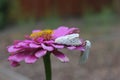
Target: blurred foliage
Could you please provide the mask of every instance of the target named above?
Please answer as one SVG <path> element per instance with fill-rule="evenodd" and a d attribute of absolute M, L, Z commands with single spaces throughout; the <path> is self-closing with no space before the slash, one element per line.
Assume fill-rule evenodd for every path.
<path fill-rule="evenodd" d="M 8 9 L 8 4 L 9 6 L 8 1 L 9 0 L 0 0 L 0 29 L 3 29 L 5 25 L 7 22 Z"/>
<path fill-rule="evenodd" d="M 31 25 L 35 24 L 35 15 L 32 15 L 28 17 L 26 17 L 23 13 L 21 8 L 22 8 L 20 4 L 20 0 L 12 0 L 10 7 L 9 18 L 10 19 L 10 23 L 12 23 L 20 26 L 23 25 Z"/>
<path fill-rule="evenodd" d="M 85 14 L 81 17 L 77 15 L 73 14 L 75 15 L 70 15 L 70 19 L 69 17 L 65 17 L 63 18 L 60 16 L 58 15 L 61 13 L 56 13 L 57 9 L 55 6 L 55 10 L 51 10 L 45 13 L 46 14 L 48 15 L 46 16 L 45 16 L 38 18 L 34 17 L 37 15 L 32 15 L 28 16 L 29 14 L 26 16 L 22 11 L 21 7 L 20 0 L 10 0 L 12 1 L 6 0 L 0 0 L 0 29 L 2 29 L 6 26 L 4 25 L 8 23 L 16 24 L 21 26 L 22 25 L 36 25 L 34 24 L 43 22 L 45 25 L 46 26 L 52 28 L 56 28 L 57 26 L 64 25 L 64 20 L 65 22 L 70 21 L 68 22 L 74 21 L 73 18 L 76 18 L 76 15 L 77 17 L 77 20 L 80 22 L 83 22 L 84 25 L 83 26 L 87 29 L 92 28 L 97 26 L 102 27 L 106 27 L 111 26 L 111 25 L 116 23 L 117 22 L 117 18 L 115 12 L 114 14 L 114 10 L 113 12 L 111 7 L 107 8 L 103 7 L 102 11 L 96 13 L 91 10 L 88 11 L 84 13 Z M 82 23 L 78 23 L 80 24 Z M 78 25 L 77 23 L 76 25 Z M 66 18 L 68 19 L 65 19 Z"/>
<path fill-rule="evenodd" d="M 43 22 L 46 22 L 44 23 L 46 27 L 47 25 L 47 28 L 56 28 L 61 25 L 62 25 L 62 21 L 61 17 L 57 14 L 53 14 L 55 15 L 49 15 L 44 18 L 42 18 Z"/>
<path fill-rule="evenodd" d="M 24 20 L 22 15 L 21 14 L 20 2 L 19 1 L 21 0 L 11 0 L 10 7 L 9 15 L 9 19 L 13 20 L 9 22 L 11 22 L 12 23 L 16 23 L 20 21 L 18 20 L 22 21 L 20 20 Z M 12 22 L 12 21 L 13 21 L 14 22 Z"/>
<path fill-rule="evenodd" d="M 2 7 L 5 7 L 7 0 L 0 0 L 0 9 L 1 11 L 5 9 Z"/>
<path fill-rule="evenodd" d="M 107 8 L 103 8 L 102 11 L 97 13 L 93 12 L 91 11 L 93 10 L 88 11 L 84 13 L 83 17 L 79 17 L 79 15 L 76 20 L 81 21 L 79 22 L 83 22 L 83 26 L 82 24 L 83 28 L 84 28 L 88 30 L 90 30 L 96 27 L 101 27 L 101 29 L 105 29 L 104 30 L 109 28 L 113 25 L 117 24 L 119 20 L 117 17 L 117 16 L 112 10 L 112 9 Z M 66 21 L 66 20 L 71 22 L 70 19 L 71 21 L 71 17 L 65 20 L 64 19 L 66 18 L 62 18 L 58 15 L 51 15 L 45 18 L 43 18 L 43 22 L 45 22 L 45 24 L 47 27 L 56 28 L 57 26 L 64 25 L 64 22 L 62 21 Z M 75 18 L 72 17 L 72 21 L 74 24 L 74 20 L 73 19 Z M 75 24 L 78 26 L 82 23 L 78 23 L 80 24 Z"/>
<path fill-rule="evenodd" d="M 99 27 L 108 27 L 116 23 L 117 21 L 117 16 L 116 15 L 111 9 L 107 8 L 103 8 L 101 12 L 97 13 L 93 13 L 92 11 L 86 12 L 83 17 L 83 20 L 86 27 L 89 28 L 98 26 Z"/>

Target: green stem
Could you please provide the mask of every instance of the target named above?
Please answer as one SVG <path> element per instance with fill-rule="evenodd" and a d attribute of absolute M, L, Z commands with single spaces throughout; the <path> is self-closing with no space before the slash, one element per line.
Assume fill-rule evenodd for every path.
<path fill-rule="evenodd" d="M 46 76 L 46 80 L 51 80 L 52 79 L 51 68 L 50 53 L 46 53 L 48 54 L 43 57 L 45 72 Z"/>

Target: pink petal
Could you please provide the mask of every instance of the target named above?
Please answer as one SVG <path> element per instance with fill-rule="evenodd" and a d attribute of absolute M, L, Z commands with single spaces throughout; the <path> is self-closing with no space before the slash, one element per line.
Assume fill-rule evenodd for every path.
<path fill-rule="evenodd" d="M 53 47 L 58 48 L 64 48 L 64 45 L 63 45 L 51 44 Z"/>
<path fill-rule="evenodd" d="M 79 33 L 79 28 L 71 28 L 68 30 L 69 34 L 75 33 Z"/>
<path fill-rule="evenodd" d="M 33 30 L 32 33 L 41 31 L 39 30 Z"/>
<path fill-rule="evenodd" d="M 28 45 L 32 48 L 39 48 L 41 46 L 33 43 L 31 43 Z"/>
<path fill-rule="evenodd" d="M 34 55 L 30 55 L 26 57 L 25 60 L 26 63 L 35 63 L 37 61 L 37 57 L 34 56 Z"/>
<path fill-rule="evenodd" d="M 21 47 L 28 47 L 27 44 L 28 43 L 23 42 L 19 42 L 17 45 Z"/>
<path fill-rule="evenodd" d="M 70 49 L 68 50 L 73 50 L 77 48 L 74 46 L 70 46 L 66 48 Z"/>
<path fill-rule="evenodd" d="M 9 54 L 10 53 L 14 53 L 20 50 L 20 48 L 16 48 L 13 46 L 9 46 L 8 49 Z"/>
<path fill-rule="evenodd" d="M 24 40 L 23 42 L 28 43 L 26 44 L 33 42 L 32 40 Z"/>
<path fill-rule="evenodd" d="M 45 55 L 47 51 L 45 50 L 40 50 L 39 52 L 38 50 L 35 54 L 35 56 L 39 58 Z"/>
<path fill-rule="evenodd" d="M 42 43 L 44 39 L 45 38 L 39 37 L 41 38 L 36 39 L 37 42 Z"/>
<path fill-rule="evenodd" d="M 69 28 L 64 26 L 60 26 L 58 29 L 54 30 L 53 35 L 52 33 L 53 39 L 59 38 L 57 37 L 63 36 L 68 34 L 77 33 L 79 32 L 79 29 L 77 28 Z"/>
<path fill-rule="evenodd" d="M 26 43 L 24 42 L 19 42 L 18 45 L 22 46 L 26 46 Z"/>
<path fill-rule="evenodd" d="M 23 36 L 27 39 L 31 39 L 29 35 L 27 35 Z"/>
<path fill-rule="evenodd" d="M 85 51 L 85 48 L 82 46 L 77 46 L 75 50 Z"/>
<path fill-rule="evenodd" d="M 25 41 L 20 42 L 16 45 L 14 46 L 17 47 L 21 47 L 28 48 L 30 43 L 34 43 L 33 42 L 32 40 L 23 40 Z"/>
<path fill-rule="evenodd" d="M 53 51 L 53 54 L 62 62 L 69 62 L 69 58 L 59 51 Z"/>
<path fill-rule="evenodd" d="M 44 43 L 49 44 L 51 44 L 55 42 L 52 40 L 48 41 L 44 41 Z"/>
<path fill-rule="evenodd" d="M 10 61 L 11 66 L 16 67 L 20 65 L 18 62 L 14 61 Z"/>
<path fill-rule="evenodd" d="M 55 49 L 51 46 L 46 46 L 46 45 L 42 43 L 41 45 L 43 49 L 50 51 L 53 51 Z"/>
<path fill-rule="evenodd" d="M 8 60 L 10 61 L 14 61 L 19 62 L 23 60 L 26 56 L 26 55 L 20 53 L 18 54 L 17 54 L 9 56 Z"/>
<path fill-rule="evenodd" d="M 70 28 L 64 26 L 60 26 L 58 29 L 54 30 L 53 35 L 52 33 L 53 38 L 55 38 L 66 35 L 68 33 L 68 29 Z"/>

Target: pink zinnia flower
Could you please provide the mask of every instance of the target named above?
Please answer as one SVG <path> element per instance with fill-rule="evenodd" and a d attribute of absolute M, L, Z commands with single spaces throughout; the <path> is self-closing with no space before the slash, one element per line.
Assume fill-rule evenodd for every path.
<path fill-rule="evenodd" d="M 25 40 L 18 40 L 14 41 L 13 45 L 12 45 L 8 47 L 8 51 L 10 54 L 9 58 L 8 59 L 10 62 L 12 66 L 18 66 L 21 61 L 25 61 L 25 63 L 35 63 L 37 60 L 38 59 L 46 55 L 46 54 L 50 54 L 51 53 L 55 55 L 61 62 L 67 62 L 69 61 L 68 57 L 63 54 L 63 53 L 58 50 L 59 49 L 68 48 L 66 49 L 73 50 L 78 50 L 84 52 L 85 52 L 86 49 L 85 48 L 86 42 L 79 38 L 79 29 L 77 28 L 69 28 L 64 26 L 60 26 L 60 27 L 54 30 L 33 30 L 31 35 L 27 36 Z"/>

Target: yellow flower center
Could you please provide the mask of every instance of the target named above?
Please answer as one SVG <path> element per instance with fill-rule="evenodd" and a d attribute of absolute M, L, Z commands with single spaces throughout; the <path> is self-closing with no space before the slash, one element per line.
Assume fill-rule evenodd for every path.
<path fill-rule="evenodd" d="M 52 39 L 50 38 L 53 36 L 51 36 L 53 32 L 53 30 L 47 29 L 48 30 L 44 30 L 37 32 L 35 32 L 30 35 L 31 38 L 35 39 L 41 37 L 45 39 L 46 40 Z"/>

